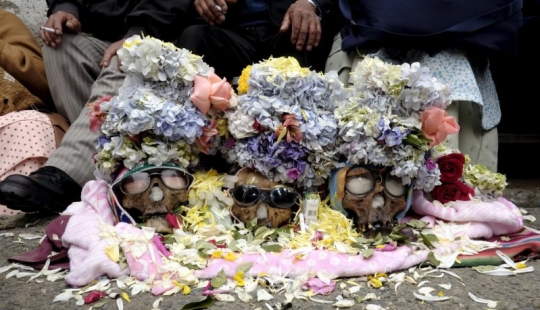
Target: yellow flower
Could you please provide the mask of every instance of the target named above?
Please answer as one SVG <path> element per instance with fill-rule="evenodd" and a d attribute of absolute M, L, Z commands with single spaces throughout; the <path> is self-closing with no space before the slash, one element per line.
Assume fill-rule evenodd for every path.
<path fill-rule="evenodd" d="M 368 276 L 368 281 L 371 286 L 375 288 L 379 288 L 382 287 L 382 282 L 376 277 L 372 276 Z"/>
<path fill-rule="evenodd" d="M 236 253 L 231 252 L 227 254 L 223 257 L 227 260 L 230 261 L 234 261 L 239 257 L 240 257 L 241 254 L 240 253 L 237 257 L 237 255 L 234 254 Z"/>
<path fill-rule="evenodd" d="M 516 263 L 517 270 L 518 269 L 522 269 L 527 268 L 526 264 L 522 262 L 520 262 Z"/>
<path fill-rule="evenodd" d="M 242 70 L 242 73 L 239 79 L 237 90 L 238 91 L 238 95 L 246 94 L 249 87 L 248 81 L 250 77 L 250 74 L 252 66 L 250 66 L 252 65 L 248 66 Z"/>
<path fill-rule="evenodd" d="M 439 291 L 438 294 L 439 297 L 443 297 L 444 295 L 445 294 L 441 291 Z"/>
<path fill-rule="evenodd" d="M 243 287 L 244 286 L 245 286 L 244 276 L 244 272 L 243 271 L 239 271 L 234 275 L 233 280 L 237 282 L 237 286 Z"/>
<path fill-rule="evenodd" d="M 184 285 L 182 289 L 183 289 L 183 292 L 181 292 L 185 295 L 188 295 L 191 291 L 190 287 L 188 285 Z"/>
<path fill-rule="evenodd" d="M 211 258 L 220 258 L 224 255 L 223 254 L 221 250 L 217 250 L 213 252 Z"/>
<path fill-rule="evenodd" d="M 105 252 L 110 259 L 116 263 L 119 262 L 120 255 L 119 252 L 119 246 L 117 245 L 113 245 L 105 248 Z"/>

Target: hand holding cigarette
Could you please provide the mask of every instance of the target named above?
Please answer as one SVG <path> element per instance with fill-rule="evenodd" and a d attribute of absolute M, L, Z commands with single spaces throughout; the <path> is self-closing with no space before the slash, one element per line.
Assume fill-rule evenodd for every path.
<path fill-rule="evenodd" d="M 56 30 L 55 29 L 43 26 L 38 27 L 41 28 L 39 29 L 50 33 L 56 33 Z"/>

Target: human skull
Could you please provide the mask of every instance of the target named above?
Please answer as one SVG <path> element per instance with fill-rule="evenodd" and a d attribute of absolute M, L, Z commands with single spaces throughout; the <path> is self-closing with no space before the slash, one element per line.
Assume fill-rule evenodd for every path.
<path fill-rule="evenodd" d="M 232 209 L 232 213 L 236 218 L 245 223 L 257 218 L 257 223 L 261 225 L 266 225 L 272 227 L 278 227 L 289 221 L 292 217 L 293 211 L 293 207 L 285 208 L 280 208 L 273 206 L 269 203 L 264 202 L 263 200 L 257 199 L 254 203 L 250 203 L 245 205 L 241 205 L 235 199 Z M 272 189 L 280 186 L 280 184 L 272 181 L 266 177 L 259 173 L 250 169 L 244 168 L 237 174 L 238 178 L 235 189 L 242 190 L 241 187 L 244 185 L 248 186 L 253 185 L 259 189 Z M 234 198 L 234 188 L 230 193 Z"/>
<path fill-rule="evenodd" d="M 366 238 L 375 238 L 377 234 L 386 235 L 390 234 L 396 221 L 395 217 L 397 213 L 406 209 L 406 188 L 400 179 L 390 174 L 388 167 L 374 166 L 354 166 L 342 168 L 338 173 L 338 178 L 343 184 L 338 185 L 343 195 L 342 206 L 348 213 L 354 217 L 354 221 L 357 228 Z"/>
<path fill-rule="evenodd" d="M 175 189 L 170 187 L 165 184 L 160 174 L 154 172 L 164 170 L 159 168 L 151 171 L 150 177 L 150 181 L 146 190 L 140 193 L 132 194 L 128 194 L 124 193 L 122 197 L 122 206 L 134 219 L 137 223 L 141 223 L 145 226 L 155 228 L 157 233 L 173 233 L 173 228 L 168 222 L 166 217 L 168 213 L 172 213 L 174 208 L 188 201 L 190 179 L 185 179 L 186 184 L 177 187 L 184 187 L 181 189 Z M 129 186 L 129 180 L 122 186 Z"/>

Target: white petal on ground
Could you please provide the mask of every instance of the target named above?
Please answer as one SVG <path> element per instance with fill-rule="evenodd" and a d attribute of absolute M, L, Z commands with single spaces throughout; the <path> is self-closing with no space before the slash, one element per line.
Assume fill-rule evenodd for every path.
<path fill-rule="evenodd" d="M 447 290 L 450 290 L 452 285 L 450 284 L 439 284 L 437 285 Z"/>
<path fill-rule="evenodd" d="M 235 300 L 234 296 L 233 296 L 229 294 L 214 294 L 213 296 L 216 300 L 220 301 L 229 302 L 234 302 Z"/>
<path fill-rule="evenodd" d="M 273 299 L 274 297 L 264 289 L 259 289 L 257 292 L 257 301 L 265 301 Z"/>
<path fill-rule="evenodd" d="M 386 310 L 386 309 L 378 305 L 372 304 L 368 304 L 367 306 L 366 304 L 365 310 Z"/>
<path fill-rule="evenodd" d="M 152 310 L 159 310 L 159 306 L 160 304 L 163 299 L 164 298 L 160 298 L 158 299 L 155 301 L 154 301 Z"/>
<path fill-rule="evenodd" d="M 476 296 L 470 292 L 468 292 L 468 294 L 471 298 L 472 299 L 476 302 L 481 303 L 485 303 L 490 308 L 495 308 L 497 305 L 497 301 L 490 300 L 481 298 Z"/>
<path fill-rule="evenodd" d="M 53 303 L 56 302 L 65 302 L 74 297 L 74 290 L 69 290 L 69 289 L 59 294 L 53 299 Z"/>
<path fill-rule="evenodd" d="M 124 308 L 124 304 L 122 299 L 120 298 L 119 297 L 116 301 L 116 304 L 118 308 L 118 310 L 123 310 Z"/>
<path fill-rule="evenodd" d="M 430 281 L 420 281 L 422 282 L 418 283 L 417 287 L 421 287 L 425 284 L 429 282 Z"/>
<path fill-rule="evenodd" d="M 250 302 L 253 297 L 253 296 L 248 293 L 239 291 L 238 293 L 237 291 L 237 295 L 240 300 L 246 303 Z"/>
<path fill-rule="evenodd" d="M 414 296 L 419 299 L 421 300 L 428 301 L 442 301 L 450 299 L 450 296 L 440 296 L 422 295 L 418 294 L 415 292 L 413 292 Z"/>
<path fill-rule="evenodd" d="M 424 295 L 430 295 L 431 292 L 435 291 L 435 289 L 431 287 L 422 287 L 420 288 L 419 288 L 418 292 Z"/>
<path fill-rule="evenodd" d="M 27 234 L 19 234 L 19 237 L 25 239 L 25 240 L 40 239 L 44 236 L 43 235 Z"/>
<path fill-rule="evenodd" d="M 350 299 L 343 299 L 338 301 L 331 305 L 340 308 L 349 308 L 354 306 L 355 304 L 354 300 Z"/>

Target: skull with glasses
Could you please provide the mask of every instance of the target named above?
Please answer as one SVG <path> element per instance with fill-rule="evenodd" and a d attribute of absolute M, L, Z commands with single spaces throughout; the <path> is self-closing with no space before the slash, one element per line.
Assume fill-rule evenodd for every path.
<path fill-rule="evenodd" d="M 248 223 L 256 218 L 259 225 L 266 225 L 270 227 L 279 227 L 289 222 L 298 207 L 300 196 L 298 192 L 292 188 L 272 181 L 256 171 L 246 168 L 242 168 L 237 174 L 238 180 L 235 187 L 229 190 L 229 194 L 233 199 L 234 203 L 232 209 L 232 213 L 235 218 L 245 223 Z"/>
<path fill-rule="evenodd" d="M 172 227 L 167 220 L 167 214 L 173 213 L 174 209 L 188 201 L 189 189 L 194 177 L 184 169 L 177 165 L 172 163 L 166 163 L 160 166 L 143 163 L 130 170 L 125 168 L 118 173 L 111 187 L 116 201 L 116 210 L 121 216 L 125 215 L 124 209 L 134 222 L 142 224 L 143 226 L 155 228 L 157 233 L 172 233 Z"/>
<path fill-rule="evenodd" d="M 349 165 L 333 172 L 331 180 L 330 189 L 333 206 L 347 215 L 353 218 L 357 228 L 366 238 L 375 238 L 378 234 L 385 235 L 390 234 L 399 216 L 406 211 L 407 207 L 406 194 L 407 196 L 407 187 L 403 185 L 401 179 L 390 174 L 391 167 L 387 167 L 370 165 Z"/>

